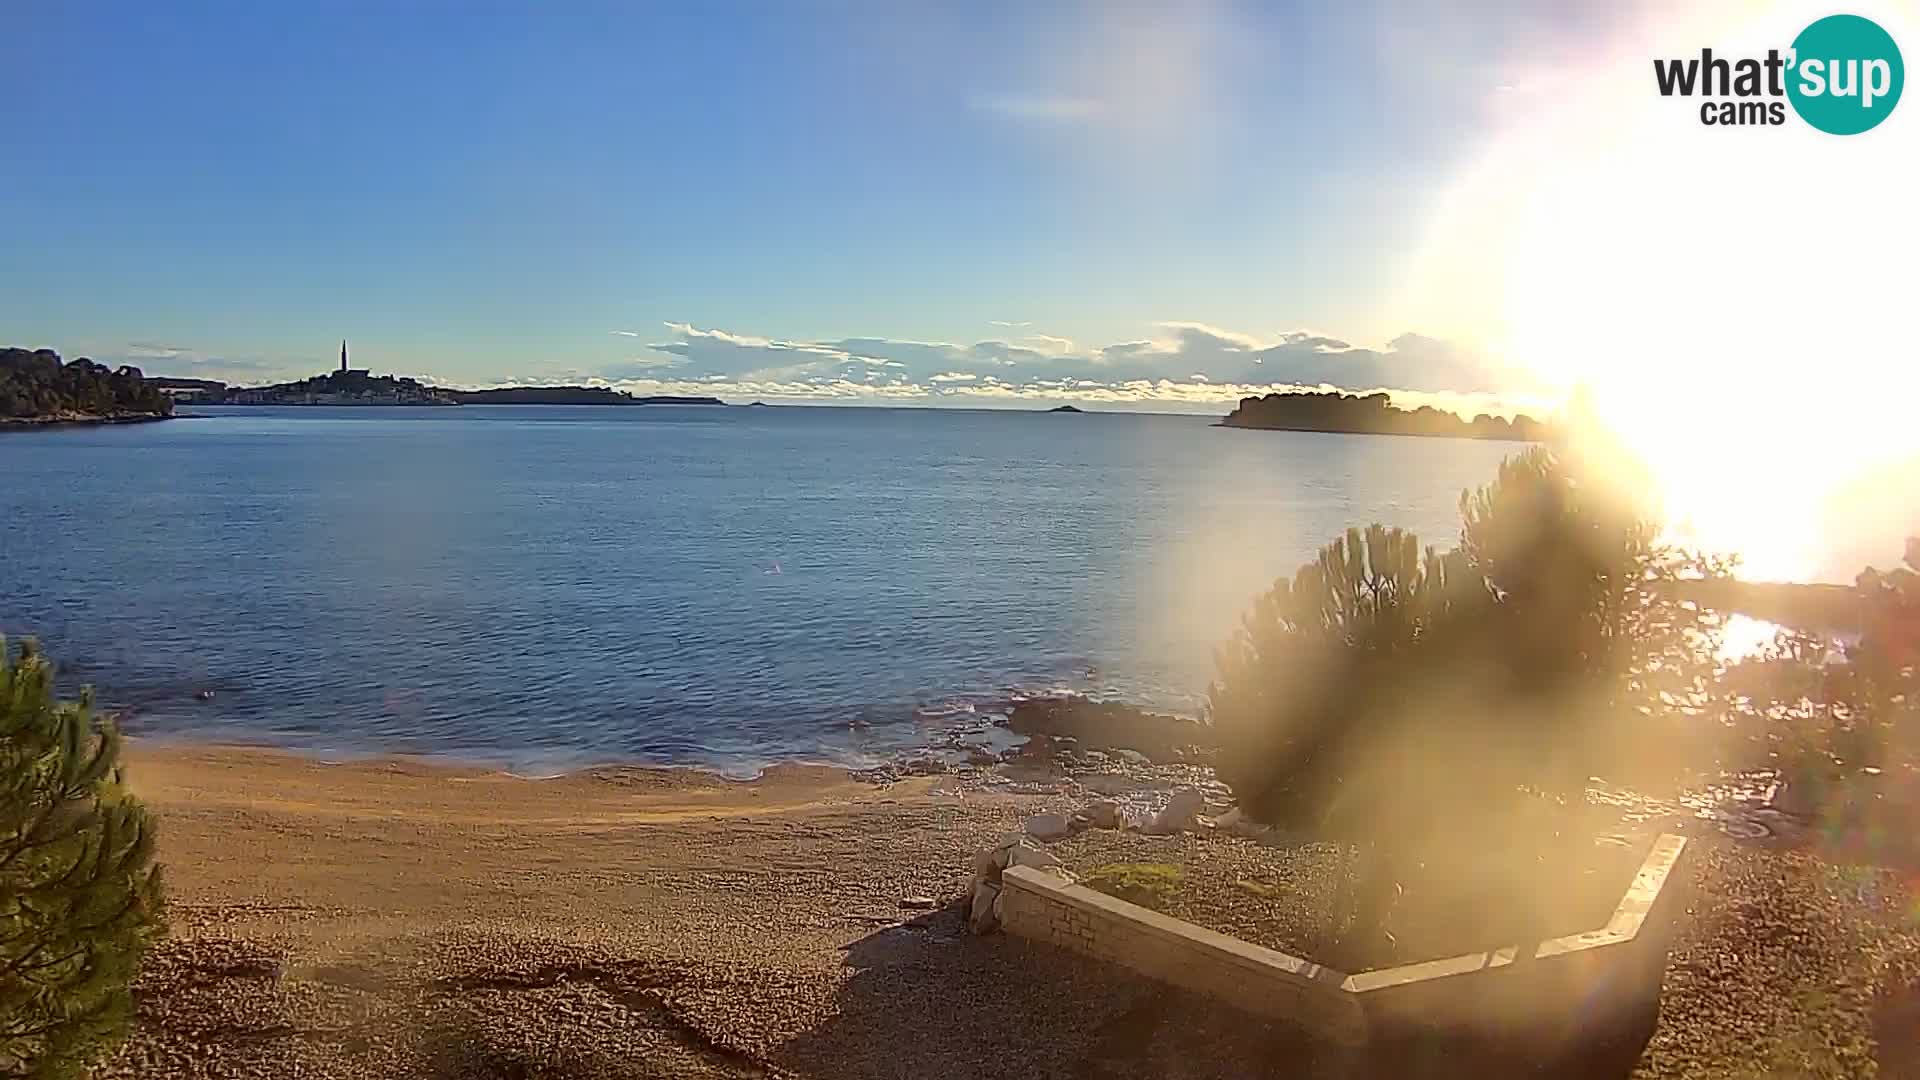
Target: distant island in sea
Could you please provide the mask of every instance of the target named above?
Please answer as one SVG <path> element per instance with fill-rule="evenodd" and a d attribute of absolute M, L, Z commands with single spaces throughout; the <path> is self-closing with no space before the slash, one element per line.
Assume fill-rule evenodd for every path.
<path fill-rule="evenodd" d="M 1542 421 L 1523 415 L 1507 418 L 1482 414 L 1467 420 L 1452 412 L 1425 406 L 1410 411 L 1393 405 L 1387 393 L 1358 394 L 1300 391 L 1243 398 L 1233 412 L 1221 421 L 1219 426 L 1256 429 L 1338 433 L 1383 434 L 1521 441 L 1545 440 L 1550 428 Z"/>
<path fill-rule="evenodd" d="M 725 405 L 719 398 L 683 396 L 636 396 L 613 388 L 570 385 L 546 387 L 514 387 L 468 390 L 429 386 L 411 378 L 388 375 L 373 376 L 369 370 L 350 368 L 346 343 L 342 342 L 339 366 L 333 371 L 296 381 L 259 387 L 237 387 L 213 380 L 161 377 L 151 380 L 176 399 L 210 405 L 344 405 L 348 406 L 569 405 Z"/>
<path fill-rule="evenodd" d="M 168 418 L 173 412 L 173 399 L 137 368 L 128 365 L 112 369 L 84 357 L 65 364 L 57 353 L 44 349 L 0 348 L 0 427 L 33 425 L 141 422 Z"/>

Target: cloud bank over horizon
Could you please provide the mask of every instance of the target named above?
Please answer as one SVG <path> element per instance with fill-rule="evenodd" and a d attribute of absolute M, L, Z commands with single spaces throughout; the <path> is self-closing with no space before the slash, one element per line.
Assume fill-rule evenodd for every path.
<path fill-rule="evenodd" d="M 1021 332 L 965 344 L 877 337 L 798 341 L 671 321 L 641 352 L 586 374 L 591 381 L 639 393 L 697 393 L 765 400 L 858 401 L 985 406 L 1030 401 L 1086 402 L 1193 411 L 1212 410 L 1246 396 L 1288 389 L 1333 388 L 1357 392 L 1390 391 L 1404 405 L 1430 404 L 1455 411 L 1504 413 L 1541 406 L 1543 397 L 1531 379 L 1465 347 L 1415 333 L 1405 333 L 1376 348 L 1309 331 L 1295 330 L 1264 337 L 1194 322 L 1158 321 L 1144 338 L 1093 347 L 1032 329 L 1032 324 L 994 320 L 992 326 Z"/>
<path fill-rule="evenodd" d="M 1307 330 L 1258 335 L 1191 321 L 1156 321 L 1137 339 L 1092 346 L 1040 330 L 1034 322 L 990 321 L 995 334 L 966 344 L 875 336 L 796 340 L 669 320 L 657 331 L 616 327 L 603 333 L 615 358 L 596 366 L 547 364 L 486 379 L 447 377 L 430 365 L 392 372 L 443 385 L 505 386 L 574 383 L 618 388 L 632 393 L 717 396 L 728 400 L 1012 407 L 1024 402 L 1091 403 L 1149 411 L 1223 412 L 1242 397 L 1301 388 L 1390 393 L 1403 406 L 1430 405 L 1466 414 L 1541 411 L 1552 400 L 1532 379 L 1462 345 L 1409 331 L 1374 347 Z M 282 361 L 211 354 L 189 346 L 133 342 L 100 358 L 143 365 L 153 374 L 209 376 L 249 385 L 312 374 L 313 360 Z M 384 371 L 377 345 L 369 362 Z"/>

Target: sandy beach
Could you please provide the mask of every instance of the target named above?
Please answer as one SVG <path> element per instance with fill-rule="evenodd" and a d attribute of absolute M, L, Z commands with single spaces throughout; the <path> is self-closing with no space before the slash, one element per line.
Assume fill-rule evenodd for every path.
<path fill-rule="evenodd" d="M 329 765 L 269 750 L 136 746 L 129 752 L 128 778 L 158 816 L 170 897 L 171 939 L 156 950 L 141 985 L 138 1032 L 105 1075 L 174 1076 L 610 1076 L 908 1075 L 916 1053 L 963 1053 L 987 1074 L 1025 1075 L 1060 1047 L 1023 1047 L 1011 1016 L 1057 1011 L 1053 985 L 1031 998 L 1005 944 L 963 938 L 942 913 L 884 935 L 907 950 L 899 955 L 875 931 L 926 913 L 902 909 L 902 899 L 958 895 L 973 851 L 1045 798 L 943 793 L 927 778 L 885 786 L 853 781 L 841 770 L 787 767 L 749 784 L 684 770 L 607 769 L 542 780 L 404 760 Z M 942 1020 L 966 1000 L 967 972 L 1013 986 L 992 1011 L 955 1027 Z M 964 953 L 959 981 L 911 958 L 915 947 Z"/>
<path fill-rule="evenodd" d="M 128 755 L 129 780 L 158 816 L 170 897 L 171 936 L 154 950 L 139 984 L 136 1034 L 100 1074 L 115 1077 L 1026 1077 L 1343 1075 L 1348 1064 L 1285 1030 L 1109 969 L 1001 936 L 969 937 L 946 902 L 963 892 L 972 854 L 1031 813 L 1072 804 L 1067 793 L 1014 794 L 939 776 L 878 785 L 831 768 L 781 768 L 750 784 L 685 770 L 599 769 L 545 780 L 407 759 L 330 764 L 270 750 L 134 744 Z M 1873 1040 L 1874 985 L 1886 975 L 1843 897 L 1811 856 L 1708 839 L 1697 867 L 1699 897 L 1668 976 L 1667 1006 L 1641 1076 L 1744 1076 L 1788 1060 L 1808 1063 L 1809 1075 L 1860 1075 L 1877 1056 L 1884 1076 L 1911 1075 Z M 1202 863 L 1238 857 L 1235 839 L 1181 836 L 1127 840 L 1133 855 Z"/>

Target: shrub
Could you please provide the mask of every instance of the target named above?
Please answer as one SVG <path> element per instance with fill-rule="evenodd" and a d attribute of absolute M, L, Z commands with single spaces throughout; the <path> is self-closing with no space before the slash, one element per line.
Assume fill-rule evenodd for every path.
<path fill-rule="evenodd" d="M 1870 567 L 1856 577 L 1855 598 L 1863 629 L 1857 640 L 1846 643 L 1818 633 L 1782 631 L 1771 646 L 1730 671 L 1730 714 L 1751 736 L 1764 742 L 1775 765 L 1795 790 L 1795 799 L 1824 818 L 1835 819 L 1848 803 L 1883 803 L 1897 812 L 1911 804 L 1913 787 L 1920 782 L 1920 573 L 1920 541 L 1908 541 L 1907 567 L 1884 572 Z M 1879 770 L 1894 786 L 1892 791 L 1877 791 L 1883 781 L 1858 784 L 1865 769 Z"/>
<path fill-rule="evenodd" d="M 1652 735 L 1654 719 L 1705 711 L 1720 619 L 1681 600 L 1673 584 L 1684 577 L 1725 574 L 1726 566 L 1661 547 L 1652 521 L 1604 488 L 1582 462 L 1539 448 L 1504 462 L 1493 485 L 1463 496 L 1461 546 L 1443 556 L 1396 528 L 1352 530 L 1256 601 L 1236 636 L 1220 653 L 1209 709 L 1221 746 L 1219 773 L 1255 819 L 1307 830 L 1352 849 L 1357 865 L 1341 878 L 1334 926 L 1356 962 L 1392 956 L 1389 914 L 1418 867 L 1447 864 L 1446 846 L 1502 846 L 1521 859 L 1549 860 L 1588 776 L 1604 771 L 1623 735 Z"/>
<path fill-rule="evenodd" d="M 1184 871 L 1175 864 L 1148 864 L 1112 863 L 1095 868 L 1080 880 L 1081 884 L 1135 904 L 1158 911 L 1165 911 L 1184 883 Z"/>
<path fill-rule="evenodd" d="M 1413 534 L 1377 525 L 1352 530 L 1323 549 L 1315 560 L 1256 600 L 1236 637 L 1217 653 L 1218 676 L 1209 692 L 1210 714 L 1223 749 L 1217 772 L 1233 787 L 1244 813 L 1264 822 L 1341 834 L 1372 824 L 1347 821 L 1360 808 L 1344 789 L 1368 766 L 1376 736 L 1408 715 L 1422 690 L 1416 669 L 1435 653 L 1421 650 L 1445 615 L 1487 600 L 1467 594 L 1458 575 L 1449 588 L 1449 560 L 1421 547 Z"/>
<path fill-rule="evenodd" d="M 74 704 L 55 700 L 52 667 L 30 640 L 15 653 L 0 639 L 0 1075 L 46 1077 L 78 1076 L 91 1058 L 123 1034 L 131 1008 L 129 984 L 144 947 L 160 927 L 161 897 L 158 869 L 152 865 L 153 831 L 140 804 L 123 789 L 117 763 L 121 740 L 111 723 L 94 719 L 89 690 Z"/>

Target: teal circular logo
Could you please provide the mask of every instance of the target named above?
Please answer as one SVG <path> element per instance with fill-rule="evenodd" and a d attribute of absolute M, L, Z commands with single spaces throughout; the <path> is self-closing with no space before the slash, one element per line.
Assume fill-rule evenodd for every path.
<path fill-rule="evenodd" d="M 1890 35 L 1875 22 L 1856 15 L 1844 14 L 1825 17 L 1807 26 L 1794 40 L 1787 94 L 1794 110 L 1813 127 L 1830 134 L 1847 135 L 1862 133 L 1876 126 L 1890 114 L 1900 97 L 1905 80 L 1901 53 Z"/>

